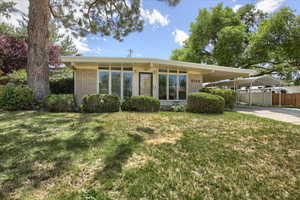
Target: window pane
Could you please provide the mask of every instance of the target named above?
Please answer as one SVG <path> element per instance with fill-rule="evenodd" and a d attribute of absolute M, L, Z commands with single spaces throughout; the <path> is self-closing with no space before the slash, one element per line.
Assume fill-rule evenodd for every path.
<path fill-rule="evenodd" d="M 108 89 L 109 91 L 109 72 L 99 72 L 99 93 L 102 94 L 107 94 L 109 93 Z"/>
<path fill-rule="evenodd" d="M 168 99 L 167 98 L 167 74 L 159 74 L 159 99 L 164 100 Z"/>
<path fill-rule="evenodd" d="M 179 99 L 182 100 L 186 100 L 186 75 L 179 75 Z"/>
<path fill-rule="evenodd" d="M 121 72 L 111 72 L 111 85 L 112 95 L 115 95 L 119 97 L 121 96 Z"/>
<path fill-rule="evenodd" d="M 171 75 L 170 73 L 169 78 L 169 100 L 172 100 L 177 99 L 177 91 L 176 93 L 177 87 L 177 75 Z"/>
<path fill-rule="evenodd" d="M 132 95 L 132 85 L 133 73 L 129 72 L 124 72 L 123 75 L 123 94 L 124 98 L 127 97 L 131 97 Z"/>

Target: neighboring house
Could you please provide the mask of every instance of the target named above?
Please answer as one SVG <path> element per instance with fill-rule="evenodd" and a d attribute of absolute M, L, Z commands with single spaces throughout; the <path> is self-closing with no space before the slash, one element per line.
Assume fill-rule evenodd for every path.
<path fill-rule="evenodd" d="M 82 98 L 84 95 L 96 93 L 117 95 L 122 99 L 127 97 L 141 95 L 152 96 L 161 100 L 162 105 L 168 104 L 185 102 L 188 93 L 199 91 L 203 82 L 209 82 L 240 77 L 246 77 L 256 72 L 250 70 L 210 65 L 192 63 L 158 59 L 140 58 L 110 58 L 73 56 L 75 57 L 62 57 L 62 62 L 71 66 L 74 71 L 75 95 L 77 103 L 81 103 Z"/>

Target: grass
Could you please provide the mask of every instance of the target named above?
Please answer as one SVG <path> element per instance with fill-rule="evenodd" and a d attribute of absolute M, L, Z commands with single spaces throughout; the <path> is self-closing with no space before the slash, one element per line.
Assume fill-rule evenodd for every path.
<path fill-rule="evenodd" d="M 300 130 L 299 126 L 232 112 L 227 112 L 223 115 L 204 115 L 184 113 L 171 113 L 165 112 L 149 114 L 139 113 L 90 114 L 72 113 L 49 113 L 30 111 L 26 112 L 0 112 L 0 199 L 61 199 L 65 200 L 101 199 L 300 199 Z"/>

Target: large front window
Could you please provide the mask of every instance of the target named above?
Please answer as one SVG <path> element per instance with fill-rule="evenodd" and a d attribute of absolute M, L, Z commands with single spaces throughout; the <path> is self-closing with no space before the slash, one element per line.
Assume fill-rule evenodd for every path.
<path fill-rule="evenodd" d="M 132 83 L 133 77 L 132 72 L 123 72 L 123 97 L 131 97 L 132 95 Z"/>
<path fill-rule="evenodd" d="M 102 70 L 99 74 L 99 93 L 102 94 L 109 94 L 109 72 L 103 71 Z"/>
<path fill-rule="evenodd" d="M 186 100 L 187 86 L 187 79 L 186 72 L 174 70 L 159 70 L 159 99 L 162 100 Z"/>
<path fill-rule="evenodd" d="M 167 74 L 159 74 L 159 99 L 164 100 L 168 99 L 167 98 Z"/>
<path fill-rule="evenodd" d="M 180 75 L 178 76 L 179 80 L 179 98 L 180 100 L 184 100 L 186 99 L 187 91 L 186 93 L 187 89 L 187 82 L 186 75 Z"/>
<path fill-rule="evenodd" d="M 111 94 L 116 96 L 121 97 L 121 72 L 111 72 Z"/>
<path fill-rule="evenodd" d="M 99 93 L 102 94 L 110 94 L 115 95 L 121 98 L 130 97 L 132 96 L 132 81 L 133 77 L 132 68 L 130 67 L 99 67 Z"/>
<path fill-rule="evenodd" d="M 169 100 L 176 100 L 177 98 L 177 75 L 171 74 L 169 74 Z"/>

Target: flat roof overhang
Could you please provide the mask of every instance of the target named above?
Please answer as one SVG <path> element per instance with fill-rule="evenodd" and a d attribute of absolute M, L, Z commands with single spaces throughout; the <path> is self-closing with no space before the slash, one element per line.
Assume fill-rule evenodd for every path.
<path fill-rule="evenodd" d="M 109 64 L 113 65 L 118 64 L 130 64 L 134 65 L 136 64 L 153 67 L 162 66 L 166 66 L 182 68 L 188 70 L 200 71 L 203 75 L 204 81 L 207 82 L 215 81 L 234 78 L 239 77 L 247 77 L 256 74 L 256 71 L 252 70 L 228 67 L 212 65 L 201 64 L 197 63 L 185 62 L 171 60 L 167 60 L 151 58 L 142 58 L 108 57 L 97 57 L 75 56 L 61 56 L 61 62 L 71 64 L 74 68 L 76 65 L 85 64 L 84 66 L 89 66 L 87 65 L 91 63 L 100 64 Z"/>

